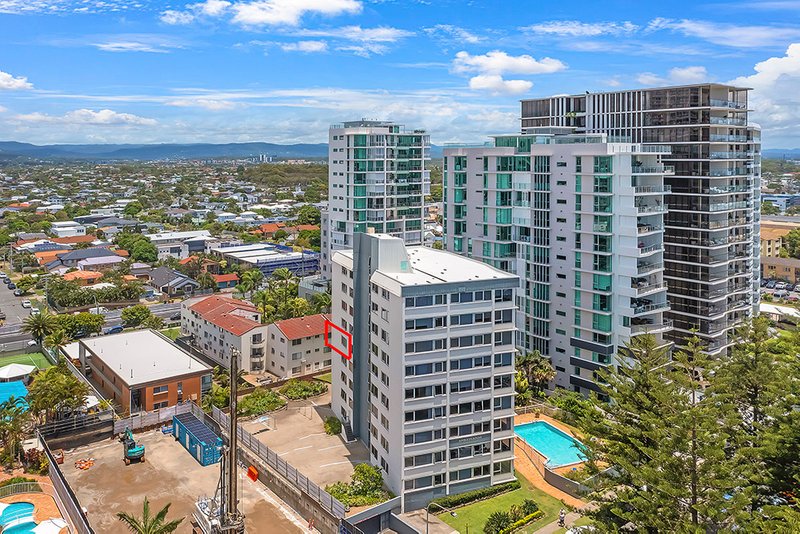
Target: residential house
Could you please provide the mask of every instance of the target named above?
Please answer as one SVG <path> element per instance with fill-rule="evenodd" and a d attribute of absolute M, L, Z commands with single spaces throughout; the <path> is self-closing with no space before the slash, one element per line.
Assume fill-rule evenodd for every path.
<path fill-rule="evenodd" d="M 102 277 L 104 273 L 98 271 L 84 270 L 78 270 L 74 271 L 68 272 L 63 275 L 63 279 L 66 281 L 75 281 L 81 286 L 93 285 Z"/>
<path fill-rule="evenodd" d="M 224 289 L 234 288 L 239 282 L 239 276 L 235 273 L 227 273 L 225 274 L 216 274 L 212 275 L 217 285 L 217 288 L 221 290 Z"/>
<path fill-rule="evenodd" d="M 77 265 L 79 269 L 84 270 L 106 271 L 111 270 L 119 266 L 126 261 L 126 258 L 118 255 L 113 256 L 105 256 L 89 258 L 79 261 Z"/>
<path fill-rule="evenodd" d="M 233 351 L 237 351 L 240 356 L 240 369 L 254 373 L 263 372 L 265 365 L 266 340 L 267 326 L 261 323 L 261 314 L 255 306 L 248 302 L 220 295 L 213 295 L 183 301 L 181 312 L 181 334 L 190 337 L 190 343 L 212 361 L 226 368 L 230 366 L 230 358 Z"/>
<path fill-rule="evenodd" d="M 158 267 L 150 271 L 148 284 L 152 287 L 171 297 L 189 294 L 193 294 L 201 286 L 197 281 L 182 273 L 168 267 Z"/>
<path fill-rule="evenodd" d="M 50 232 L 56 237 L 68 237 L 86 235 L 86 227 L 83 225 L 74 221 L 63 221 L 61 222 L 57 221 L 51 223 Z"/>
<path fill-rule="evenodd" d="M 286 377 L 290 378 L 314 373 L 331 369 L 331 349 L 325 345 L 324 334 L 325 321 L 329 318 L 323 314 L 309 316 L 278 321 L 267 326 L 268 371 L 282 378 Z"/>

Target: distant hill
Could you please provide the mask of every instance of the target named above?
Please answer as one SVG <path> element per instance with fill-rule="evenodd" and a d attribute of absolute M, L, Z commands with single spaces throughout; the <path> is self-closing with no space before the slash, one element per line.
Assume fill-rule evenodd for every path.
<path fill-rule="evenodd" d="M 800 159 L 800 148 L 795 148 L 793 149 L 770 149 L 762 150 L 762 157 L 766 158 L 775 159 L 781 159 L 785 158 L 792 159 Z"/>
<path fill-rule="evenodd" d="M 37 145 L 8 141 L 0 141 L 0 159 L 23 158 L 50 159 L 117 160 L 159 160 L 254 157 L 262 154 L 284 158 L 326 158 L 328 153 L 327 144 L 295 144 L 285 145 L 270 143 L 187 144 L 77 144 Z"/>

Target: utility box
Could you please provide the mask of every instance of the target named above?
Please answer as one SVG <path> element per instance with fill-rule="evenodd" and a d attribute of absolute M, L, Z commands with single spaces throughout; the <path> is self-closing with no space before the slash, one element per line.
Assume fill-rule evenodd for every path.
<path fill-rule="evenodd" d="M 202 466 L 212 465 L 220 461 L 221 451 L 224 442 L 213 430 L 191 413 L 189 412 L 173 416 L 173 435 Z"/>

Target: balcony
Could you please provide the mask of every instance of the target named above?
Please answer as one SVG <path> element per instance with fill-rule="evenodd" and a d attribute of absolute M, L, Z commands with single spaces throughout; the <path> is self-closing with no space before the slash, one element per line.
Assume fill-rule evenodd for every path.
<path fill-rule="evenodd" d="M 632 281 L 631 287 L 636 290 L 636 295 L 641 296 L 657 292 L 663 290 L 667 290 L 667 285 L 665 282 L 653 283 L 649 283 L 645 282 L 642 284 L 634 284 Z"/>
<path fill-rule="evenodd" d="M 672 329 L 673 323 L 671 320 L 664 320 L 663 322 L 655 324 L 638 324 L 630 326 L 631 331 L 631 335 L 652 334 L 662 333 Z"/>
<path fill-rule="evenodd" d="M 666 213 L 667 209 L 665 205 L 646 205 L 642 206 L 636 206 L 637 214 L 647 214 Z"/>
<path fill-rule="evenodd" d="M 739 167 L 732 169 L 711 169 L 709 173 L 709 177 L 721 177 L 734 176 L 747 175 L 751 173 L 751 171 L 744 167 Z"/>
<path fill-rule="evenodd" d="M 602 223 L 598 223 L 592 225 L 593 232 L 606 233 L 611 233 L 611 228 L 610 230 L 611 225 L 610 224 Z"/>
<path fill-rule="evenodd" d="M 641 242 L 639 248 L 638 246 L 639 257 L 647 256 L 657 252 L 661 252 L 663 249 L 663 244 L 657 244 L 646 246 L 644 246 Z"/>
<path fill-rule="evenodd" d="M 646 314 L 659 312 L 664 311 L 668 311 L 670 308 L 668 301 L 657 303 L 631 304 L 631 309 L 635 317 L 636 316 Z"/>
<path fill-rule="evenodd" d="M 747 119 L 741 118 L 712 117 L 710 117 L 710 124 L 722 125 L 739 126 L 747 126 Z"/>
<path fill-rule="evenodd" d="M 663 226 L 650 225 L 646 224 L 637 224 L 637 234 L 647 234 L 651 233 L 660 232 L 664 230 Z"/>
<path fill-rule="evenodd" d="M 747 135 L 729 135 L 711 134 L 708 139 L 712 142 L 720 142 L 745 143 L 749 141 Z"/>
<path fill-rule="evenodd" d="M 751 152 L 710 152 L 710 159 L 749 159 L 753 158 L 755 154 Z"/>
<path fill-rule="evenodd" d="M 639 275 L 643 275 L 663 269 L 664 267 L 663 263 L 648 263 L 646 264 L 642 264 L 637 267 L 637 271 Z"/>
<path fill-rule="evenodd" d="M 656 186 L 635 186 L 634 190 L 637 195 L 652 194 L 658 194 L 671 193 L 672 189 L 670 185 L 658 185 Z"/>
<path fill-rule="evenodd" d="M 722 108 L 741 110 L 747 109 L 747 104 L 739 102 L 726 100 L 716 99 L 710 99 L 710 106 L 713 107 L 724 107 Z"/>
<path fill-rule="evenodd" d="M 674 175 L 675 170 L 674 166 L 668 166 L 664 165 L 656 166 L 638 166 L 634 164 L 632 167 L 632 174 L 636 175 L 645 174 L 670 175 Z"/>

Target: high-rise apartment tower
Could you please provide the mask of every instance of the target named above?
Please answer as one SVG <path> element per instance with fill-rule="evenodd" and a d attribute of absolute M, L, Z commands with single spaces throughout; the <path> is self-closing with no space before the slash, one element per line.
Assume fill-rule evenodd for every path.
<path fill-rule="evenodd" d="M 711 355 L 720 354 L 730 346 L 732 329 L 757 311 L 760 262 L 759 232 L 760 210 L 760 129 L 748 122 L 748 88 L 709 83 L 694 85 L 583 94 L 521 101 L 522 132 L 541 127 L 574 127 L 578 132 L 601 133 L 626 138 L 643 145 L 669 145 L 672 151 L 662 159 L 675 170 L 664 179 L 671 189 L 666 196 L 668 210 L 664 222 L 664 262 L 670 309 L 665 315 L 674 323 L 670 338 L 680 343 L 695 328 Z"/>

